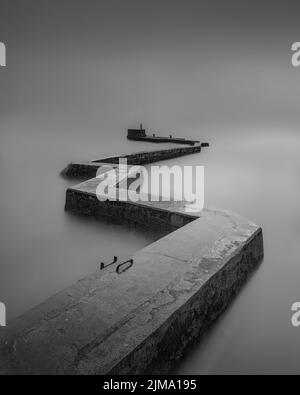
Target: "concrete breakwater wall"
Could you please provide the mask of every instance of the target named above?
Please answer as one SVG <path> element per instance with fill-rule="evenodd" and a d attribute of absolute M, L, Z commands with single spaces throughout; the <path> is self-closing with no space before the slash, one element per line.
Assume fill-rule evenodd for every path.
<path fill-rule="evenodd" d="M 192 215 L 184 212 L 184 203 L 178 202 L 142 202 L 136 203 L 120 201 L 112 201 L 100 202 L 96 195 L 96 188 L 100 181 L 97 177 L 88 181 L 71 188 L 67 189 L 65 210 L 78 214 L 98 218 L 104 218 L 116 223 L 123 223 L 125 222 L 143 226 L 153 230 L 168 231 L 173 231 L 181 227 L 198 218 L 198 215 Z"/>
<path fill-rule="evenodd" d="M 166 149 L 167 150 L 148 151 L 140 152 L 132 154 L 113 157 L 101 159 L 94 162 L 100 162 L 119 163 L 119 159 L 126 158 L 129 165 L 142 165 L 157 162 L 164 160 L 171 159 L 182 156 L 201 152 L 202 148 L 201 144 L 193 147 L 185 147 Z"/>
<path fill-rule="evenodd" d="M 181 147 L 164 150 L 150 151 L 141 152 L 125 155 L 114 156 L 100 159 L 89 162 L 75 162 L 68 165 L 67 168 L 62 171 L 62 174 L 68 177 L 79 178 L 90 178 L 95 177 L 98 169 L 103 163 L 118 164 L 120 159 L 126 159 L 129 166 L 130 165 L 143 165 L 161 161 L 196 153 L 200 153 L 202 149 L 201 145 L 190 147 Z"/>
<path fill-rule="evenodd" d="M 186 202 L 99 202 L 96 192 L 100 179 L 95 177 L 97 170 L 106 172 L 107 161 L 118 169 L 119 156 L 93 162 L 70 164 L 64 173 L 73 177 L 92 178 L 66 190 L 66 210 L 77 214 L 107 218 L 112 221 L 131 222 L 154 229 L 164 230 L 166 236 L 130 257 L 132 265 L 121 274 L 116 268 L 116 264 L 85 278 L 14 321 L 0 333 L 0 374 L 153 374 L 168 373 L 192 342 L 200 338 L 231 302 L 249 275 L 258 265 L 263 257 L 263 237 L 261 228 L 234 213 L 215 209 L 206 209 L 198 212 L 186 213 Z M 128 164 L 143 164 L 181 155 L 197 147 L 177 151 L 169 150 L 134 154 Z"/>
<path fill-rule="evenodd" d="M 200 143 L 200 141 L 193 140 L 189 140 L 182 138 L 158 137 L 154 136 L 136 137 L 132 137 L 128 136 L 127 138 L 130 140 L 143 142 L 160 143 L 172 143 L 184 145 L 190 145 L 192 146 L 196 144 Z"/>

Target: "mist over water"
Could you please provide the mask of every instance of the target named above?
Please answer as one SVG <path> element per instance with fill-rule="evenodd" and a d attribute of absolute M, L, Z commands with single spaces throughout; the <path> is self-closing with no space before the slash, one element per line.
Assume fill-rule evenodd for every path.
<path fill-rule="evenodd" d="M 255 130 L 247 136 L 240 137 L 229 134 L 230 144 L 227 139 L 215 139 L 210 149 L 201 154 L 201 158 L 188 158 L 189 163 L 198 161 L 206 167 L 206 203 L 232 209 L 263 227 L 264 236 L 265 256 L 263 263 L 250 279 L 227 312 L 221 318 L 202 342 L 189 353 L 176 372 L 182 374 L 299 374 L 299 331 L 291 325 L 291 306 L 299 297 L 299 281 L 300 277 L 299 256 L 300 224 L 299 214 L 300 188 L 299 178 L 300 162 L 299 158 L 300 142 L 297 132 L 287 131 L 283 133 L 274 128 L 273 133 L 266 137 L 260 132 Z"/>
<path fill-rule="evenodd" d="M 155 235 L 72 215 L 64 212 L 65 190 L 76 183 L 59 177 L 60 172 L 70 161 L 96 159 L 107 155 L 154 149 L 157 145 L 130 142 L 126 140 L 126 129 L 144 123 L 153 133 L 200 139 L 212 143 L 202 153 L 163 163 L 186 165 L 206 165 L 206 203 L 239 212 L 264 228 L 265 258 L 261 267 L 252 277 L 226 314 L 221 318 L 203 342 L 196 347 L 179 367 L 177 373 L 299 373 L 300 332 L 291 325 L 291 305 L 300 299 L 299 237 L 300 233 L 299 205 L 300 197 L 299 175 L 300 165 L 299 110 L 300 70 L 292 67 L 290 61 L 291 42 L 299 41 L 298 5 L 294 2 L 255 2 L 233 1 L 219 2 L 166 0 L 159 5 L 143 1 L 91 1 L 0 0 L 0 39 L 7 45 L 7 67 L 0 70 L 0 300 L 6 303 L 9 320 L 15 317 L 83 277 L 97 270 L 99 261 L 109 262 L 115 254 L 124 259 L 154 240 Z"/>

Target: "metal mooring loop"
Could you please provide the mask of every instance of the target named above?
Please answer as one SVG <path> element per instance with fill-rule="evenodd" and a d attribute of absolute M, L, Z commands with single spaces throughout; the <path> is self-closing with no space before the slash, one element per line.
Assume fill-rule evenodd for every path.
<path fill-rule="evenodd" d="M 116 272 L 119 274 L 121 274 L 128 270 L 133 266 L 134 262 L 134 261 L 135 260 L 131 259 L 127 261 L 118 265 L 116 269 Z M 122 270 L 120 270 L 124 265 L 128 264 L 129 262 L 129 265 Z"/>
<path fill-rule="evenodd" d="M 118 257 L 116 256 L 114 256 L 114 258 L 113 262 L 109 263 L 110 264 L 105 265 L 105 263 L 101 262 L 100 266 L 100 270 L 102 270 L 114 264 L 118 261 Z"/>

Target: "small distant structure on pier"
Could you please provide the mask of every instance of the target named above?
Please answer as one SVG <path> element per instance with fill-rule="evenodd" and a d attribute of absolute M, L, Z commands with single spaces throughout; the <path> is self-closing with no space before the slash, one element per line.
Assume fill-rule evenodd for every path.
<path fill-rule="evenodd" d="M 128 129 L 128 136 L 129 140 L 131 137 L 132 139 L 137 138 L 146 138 L 146 130 L 144 129 L 142 124 L 140 124 L 140 129 Z"/>

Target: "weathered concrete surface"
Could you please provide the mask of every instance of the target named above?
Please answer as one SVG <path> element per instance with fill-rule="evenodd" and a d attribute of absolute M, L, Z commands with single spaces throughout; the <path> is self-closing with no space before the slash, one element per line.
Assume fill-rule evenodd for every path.
<path fill-rule="evenodd" d="M 0 335 L 0 373 L 5 374 L 132 374 L 167 372 L 189 343 L 203 333 L 228 305 L 250 272 L 258 265 L 263 255 L 262 230 L 255 225 L 231 213 L 213 210 L 205 210 L 199 214 L 199 218 L 135 254 L 133 267 L 120 276 L 111 269 L 104 273 L 96 273 L 57 295 L 9 325 Z"/>
<path fill-rule="evenodd" d="M 62 174 L 68 177 L 84 179 L 95 177 L 98 169 L 103 163 L 118 164 L 120 159 L 127 159 L 128 165 L 143 165 L 187 155 L 201 152 L 203 146 L 199 145 L 191 147 L 181 147 L 155 151 L 148 151 L 135 153 L 126 155 L 127 154 L 104 158 L 89 162 L 75 162 L 68 165 L 62 172 Z"/>

